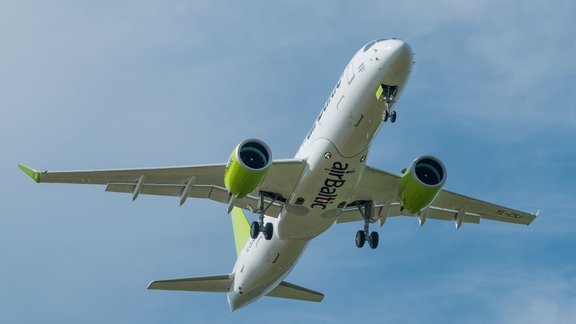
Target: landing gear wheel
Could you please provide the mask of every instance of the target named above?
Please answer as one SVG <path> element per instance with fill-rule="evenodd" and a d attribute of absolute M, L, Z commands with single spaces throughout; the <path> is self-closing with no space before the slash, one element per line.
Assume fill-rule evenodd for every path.
<path fill-rule="evenodd" d="M 258 236 L 260 232 L 260 227 L 259 222 L 255 221 L 251 223 L 250 228 L 250 236 L 252 239 L 256 239 Z"/>
<path fill-rule="evenodd" d="M 391 123 L 395 123 L 397 116 L 396 111 L 392 111 L 391 114 L 390 119 Z"/>
<path fill-rule="evenodd" d="M 272 238 L 273 234 L 273 225 L 272 223 L 268 223 L 266 224 L 265 224 L 263 233 L 266 240 L 270 240 Z"/>
<path fill-rule="evenodd" d="M 366 236 L 364 231 L 363 230 L 359 230 L 356 234 L 356 240 L 355 238 L 356 245 L 358 248 L 362 248 L 364 245 L 366 240 Z"/>
<path fill-rule="evenodd" d="M 368 237 L 368 241 L 370 248 L 375 249 L 377 248 L 379 241 L 379 236 L 377 232 L 371 232 L 369 236 Z"/>
<path fill-rule="evenodd" d="M 389 111 L 387 110 L 384 111 L 383 122 L 387 122 L 390 116 Z"/>

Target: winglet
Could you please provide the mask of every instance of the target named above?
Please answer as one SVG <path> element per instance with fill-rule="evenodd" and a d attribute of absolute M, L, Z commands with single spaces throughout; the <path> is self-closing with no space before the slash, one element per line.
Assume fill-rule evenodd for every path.
<path fill-rule="evenodd" d="M 28 167 L 24 165 L 19 163 L 18 166 L 21 170 L 31 178 L 37 183 L 39 183 L 40 182 L 41 172 L 38 171 Z"/>

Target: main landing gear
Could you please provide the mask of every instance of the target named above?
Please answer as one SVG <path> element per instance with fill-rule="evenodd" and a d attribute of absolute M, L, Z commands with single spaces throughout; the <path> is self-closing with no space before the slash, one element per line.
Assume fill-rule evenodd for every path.
<path fill-rule="evenodd" d="M 270 240 L 272 238 L 273 234 L 273 224 L 271 223 L 267 223 L 264 225 L 260 225 L 264 223 L 262 218 L 261 220 L 252 222 L 250 228 L 250 237 L 253 239 L 257 238 L 261 231 L 263 233 L 264 237 L 266 240 Z"/>
<path fill-rule="evenodd" d="M 364 219 L 364 230 L 359 230 L 356 234 L 355 243 L 358 248 L 362 248 L 367 240 L 370 248 L 375 249 L 377 248 L 379 241 L 379 236 L 377 232 L 369 232 L 369 228 L 370 222 L 372 218 L 374 207 L 374 201 L 368 201 L 357 206 Z"/>
<path fill-rule="evenodd" d="M 259 221 L 253 221 L 250 226 L 250 237 L 255 240 L 262 231 L 265 240 L 270 240 L 273 235 L 274 228 L 272 223 L 264 223 L 264 214 L 268 207 L 274 203 L 276 200 L 275 198 L 268 206 L 264 207 L 264 196 L 262 192 L 260 192 L 259 197 L 257 210 L 254 212 L 259 214 Z"/>

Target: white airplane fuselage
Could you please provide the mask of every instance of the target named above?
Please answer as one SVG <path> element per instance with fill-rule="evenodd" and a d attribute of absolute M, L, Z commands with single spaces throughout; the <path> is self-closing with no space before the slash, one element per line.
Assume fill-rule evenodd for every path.
<path fill-rule="evenodd" d="M 289 273 L 298 260 L 308 242 L 332 226 L 354 192 L 365 169 L 367 156 L 371 141 L 381 126 L 385 112 L 392 107 L 406 84 L 413 62 L 413 55 L 410 46 L 397 38 L 371 42 L 359 50 L 350 61 L 295 157 L 306 162 L 304 170 L 293 192 L 287 199 L 279 218 L 266 217 L 266 221 L 274 224 L 274 234 L 271 240 L 265 240 L 261 235 L 255 239 L 249 239 L 239 256 L 233 270 L 234 284 L 227 296 L 231 311 L 244 306 L 265 295 L 277 286 Z M 397 87 L 393 101 L 385 102 L 377 99 L 376 92 L 381 84 Z"/>

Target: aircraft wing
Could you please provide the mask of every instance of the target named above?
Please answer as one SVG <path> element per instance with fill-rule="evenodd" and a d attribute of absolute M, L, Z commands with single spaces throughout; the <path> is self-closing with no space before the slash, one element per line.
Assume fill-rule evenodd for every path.
<path fill-rule="evenodd" d="M 483 219 L 528 225 L 535 219 L 536 215 L 501 206 L 445 190 L 441 190 L 430 206 L 421 212 L 425 214 L 426 218 L 455 221 L 459 215 L 464 223 L 479 223 Z M 360 181 L 358 189 L 353 199 L 355 201 L 375 201 L 375 210 L 372 222 L 380 220 L 381 226 L 387 217 L 400 216 L 417 216 L 406 213 L 401 214 L 398 198 L 398 189 L 401 177 L 375 168 L 367 167 Z M 357 207 L 352 206 L 344 209 L 338 220 L 338 223 L 364 220 Z"/>
<path fill-rule="evenodd" d="M 180 198 L 180 204 L 184 203 L 188 197 L 209 199 L 228 204 L 228 192 L 224 184 L 225 164 L 216 164 L 192 166 L 131 169 L 72 171 L 38 171 L 23 165 L 19 164 L 20 168 L 37 183 L 61 183 L 106 185 L 106 191 L 128 193 L 132 194 L 133 201 L 141 194 L 150 195 L 173 196 Z M 273 161 L 268 174 L 257 190 L 278 194 L 284 197 L 288 197 L 295 187 L 304 167 L 304 163 L 299 159 Z M 257 210 L 258 195 L 249 195 L 243 198 L 235 200 L 235 206 L 251 210 Z M 281 200 L 273 203 L 267 210 L 267 215 L 275 217 L 280 213 L 283 204 Z M 273 201 L 267 198 L 268 202 Z"/>

